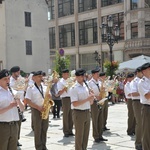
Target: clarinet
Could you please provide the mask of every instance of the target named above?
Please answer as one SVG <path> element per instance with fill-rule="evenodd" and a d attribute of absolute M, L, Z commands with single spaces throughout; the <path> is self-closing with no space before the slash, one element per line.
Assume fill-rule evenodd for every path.
<path fill-rule="evenodd" d="M 17 106 L 19 117 L 22 122 L 23 116 L 23 114 L 18 106 Z M 12 90 L 9 83 L 7 84 L 8 86 L 8 88 L 12 95 L 13 95 L 15 101 L 16 99 Z"/>
<path fill-rule="evenodd" d="M 99 104 L 96 97 L 94 97 L 94 102 L 97 104 L 98 108 L 98 109 L 102 109 L 101 105 Z M 90 94 L 91 90 L 86 81 L 85 80 L 83 81 L 88 89 L 88 90 Z"/>

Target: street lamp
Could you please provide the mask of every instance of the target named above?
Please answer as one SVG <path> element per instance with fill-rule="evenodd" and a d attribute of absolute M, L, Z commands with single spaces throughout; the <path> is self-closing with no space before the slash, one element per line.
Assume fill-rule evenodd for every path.
<path fill-rule="evenodd" d="M 110 60 L 111 64 L 110 71 L 111 79 L 112 77 L 112 50 L 114 43 L 118 43 L 119 36 L 120 32 L 119 34 L 119 29 L 118 25 L 115 25 L 115 28 L 113 25 L 113 20 L 112 15 L 109 15 L 108 19 L 107 20 L 107 24 L 104 22 L 103 22 L 101 27 L 102 41 L 107 41 L 105 42 L 109 45 L 110 53 Z"/>
<path fill-rule="evenodd" d="M 96 50 L 94 53 L 95 57 L 94 57 L 96 62 L 99 64 L 99 68 L 101 63 L 101 58 L 98 52 Z"/>

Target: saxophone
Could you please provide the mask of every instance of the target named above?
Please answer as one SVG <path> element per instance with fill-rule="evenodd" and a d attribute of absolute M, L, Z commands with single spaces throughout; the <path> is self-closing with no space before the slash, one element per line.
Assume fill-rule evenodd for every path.
<path fill-rule="evenodd" d="M 50 78 L 47 82 L 47 87 L 44 100 L 43 108 L 42 115 L 41 114 L 42 119 L 47 119 L 49 115 L 50 108 L 53 106 L 54 106 L 54 101 L 50 98 L 49 97 L 49 92 L 52 86 L 52 80 L 59 77 L 58 73 L 55 71 L 54 70 L 52 76 L 50 76 Z"/>
<path fill-rule="evenodd" d="M 106 95 L 107 97 L 107 95 L 104 85 L 104 81 L 102 81 L 102 82 L 99 95 L 101 99 L 98 103 L 100 105 L 104 105 L 105 100 L 107 100 Z"/>

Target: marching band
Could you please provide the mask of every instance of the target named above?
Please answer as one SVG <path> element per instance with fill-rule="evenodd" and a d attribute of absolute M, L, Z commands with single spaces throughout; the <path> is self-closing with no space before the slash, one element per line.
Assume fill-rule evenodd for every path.
<path fill-rule="evenodd" d="M 34 142 L 36 150 L 47 150 L 46 144 L 47 140 L 47 132 L 49 125 L 49 111 L 51 110 L 53 114 L 53 118 L 60 118 L 60 108 L 63 112 L 62 120 L 64 138 L 68 138 L 71 136 L 75 136 L 75 150 L 85 150 L 87 149 L 91 118 L 92 120 L 92 129 L 94 142 L 99 143 L 102 141 L 106 142 L 108 140 L 103 137 L 103 132 L 110 129 L 106 128 L 108 112 L 108 102 L 110 97 L 114 96 L 114 90 L 119 95 L 117 92 L 117 87 L 119 90 L 119 85 L 123 85 L 123 83 L 115 78 L 111 80 L 106 78 L 106 74 L 102 72 L 100 74 L 100 69 L 98 68 L 91 70 L 91 78 L 86 80 L 86 72 L 84 69 L 80 68 L 75 71 L 74 79 L 72 80 L 69 74 L 69 70 L 67 69 L 62 70 L 62 78 L 56 77 L 51 80 L 51 84 L 45 84 L 43 80 L 47 78 L 43 76 L 43 71 L 38 71 L 32 72 L 32 76 L 29 76 L 29 79 L 23 79 L 23 77 L 19 79 L 20 75 L 20 66 L 14 66 L 9 70 L 4 69 L 0 71 L 0 135 L 4 138 L 0 138 L 0 150 L 17 150 L 17 146 L 23 146 L 19 143 L 21 124 L 23 118 L 19 115 L 22 115 L 26 105 L 31 107 L 32 125 L 34 132 Z M 134 73 L 130 73 L 126 75 L 126 81 L 124 84 L 124 97 L 125 95 L 128 111 L 128 118 L 127 135 L 131 136 L 135 136 L 135 149 L 140 150 L 150 150 L 150 124 L 149 120 L 150 114 L 150 63 L 146 63 L 136 69 Z M 45 101 L 54 102 L 54 106 L 51 103 L 50 107 L 44 107 Z M 45 110 L 48 115 L 44 119 L 42 115 Z M 73 133 L 73 125 L 75 128 L 75 133 Z M 112 100 L 112 104 L 114 104 L 116 100 Z M 23 85 L 23 90 L 21 89 Z"/>

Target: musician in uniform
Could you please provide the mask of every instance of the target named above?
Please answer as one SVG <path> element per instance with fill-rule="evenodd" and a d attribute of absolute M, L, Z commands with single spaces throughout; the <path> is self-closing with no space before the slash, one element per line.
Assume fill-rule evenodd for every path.
<path fill-rule="evenodd" d="M 76 82 L 72 87 L 70 90 L 71 102 L 71 107 L 73 110 L 73 119 L 75 127 L 75 150 L 86 150 L 87 148 L 89 134 L 90 126 L 90 114 L 89 110 L 90 108 L 90 104 L 93 104 L 94 98 L 94 94 L 88 92 L 90 92 L 88 89 L 88 88 L 84 82 L 84 78 L 85 70 L 81 69 L 77 69 L 75 73 L 76 77 Z"/>
<path fill-rule="evenodd" d="M 10 86 L 13 90 L 13 86 L 15 85 L 15 83 L 19 77 L 20 75 L 20 67 L 19 66 L 15 66 L 10 69 L 11 74 L 10 81 Z M 21 122 L 27 121 L 26 120 L 26 119 L 23 114 L 23 111 L 22 113 L 18 107 L 19 116 L 20 120 L 18 122 L 19 127 L 18 138 L 17 146 L 21 146 L 23 145 L 19 142 L 20 136 L 21 126 Z"/>
<path fill-rule="evenodd" d="M 134 74 L 132 73 L 131 73 L 127 75 L 127 81 L 124 87 L 125 97 L 126 95 L 127 101 L 128 115 L 128 121 L 127 134 L 131 136 L 133 136 L 135 133 L 135 120 L 133 108 L 132 101 L 131 92 L 131 88 L 130 84 L 131 82 L 134 78 Z"/>
<path fill-rule="evenodd" d="M 10 79 L 9 75 L 8 70 L 4 69 L 5 70 L 0 71 L 0 137 L 1 135 L 0 142 L 0 150 L 17 150 L 18 132 L 19 128 L 18 126 L 19 116 L 17 106 L 23 111 L 24 110 L 24 106 L 20 99 L 15 99 L 15 101 L 11 90 L 8 86 Z"/>
<path fill-rule="evenodd" d="M 46 89 L 46 87 L 41 84 L 43 76 L 43 75 L 42 71 L 36 71 L 33 76 L 34 84 L 28 87 L 26 92 L 25 99 L 27 103 L 28 104 L 32 107 L 31 111 L 32 115 L 33 118 L 32 118 L 34 129 L 34 138 L 35 146 L 36 150 L 44 150 L 48 149 L 46 147 L 47 134 L 48 126 L 49 117 L 46 119 L 42 119 L 41 114 L 43 110 L 44 112 L 43 107 L 44 100 Z"/>
<path fill-rule="evenodd" d="M 101 106 L 98 107 L 97 103 L 100 99 L 100 88 L 101 82 L 99 80 L 99 73 L 100 69 L 98 68 L 96 68 L 91 71 L 92 75 L 92 79 L 90 80 L 88 84 L 90 89 L 92 90 L 94 94 L 96 99 L 95 98 L 95 102 L 91 106 L 91 115 L 92 119 L 93 133 L 93 137 L 95 140 L 95 142 L 99 143 L 101 141 L 107 141 L 107 139 L 105 139 L 102 137 L 103 129 L 102 113 L 102 109 L 100 108 Z"/>
<path fill-rule="evenodd" d="M 102 112 L 103 124 L 103 129 L 104 131 L 109 130 L 111 130 L 106 127 L 108 115 L 108 101 L 107 99 L 104 103 L 104 104 L 102 108 Z M 102 85 L 102 82 L 105 82 L 106 77 L 106 73 L 105 72 L 101 72 L 99 75 L 99 77 Z"/>
<path fill-rule="evenodd" d="M 150 63 L 146 63 L 142 65 L 141 68 L 143 74 L 143 78 L 139 81 L 138 87 L 140 95 L 140 101 L 143 105 L 142 106 L 142 146 L 143 150 L 150 150 Z"/>
<path fill-rule="evenodd" d="M 135 148 L 138 150 L 142 150 L 142 135 L 141 137 L 142 131 L 142 119 L 141 112 L 142 104 L 140 102 L 140 95 L 138 89 L 138 84 L 143 75 L 141 71 L 141 67 L 138 67 L 135 71 L 136 77 L 132 80 L 130 84 L 131 90 L 132 103 L 133 107 L 134 114 L 136 123 L 135 130 L 135 135 L 136 133 L 135 140 Z"/>
<path fill-rule="evenodd" d="M 62 72 L 62 78 L 57 82 L 58 94 L 59 94 L 62 101 L 63 118 L 63 129 L 64 137 L 74 136 L 72 135 L 74 135 L 72 131 L 73 127 L 72 115 L 71 104 L 69 92 L 69 89 L 65 86 L 67 86 L 67 80 L 69 77 L 69 70 L 67 69 L 63 69 Z"/>

